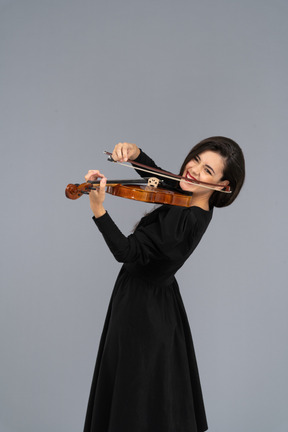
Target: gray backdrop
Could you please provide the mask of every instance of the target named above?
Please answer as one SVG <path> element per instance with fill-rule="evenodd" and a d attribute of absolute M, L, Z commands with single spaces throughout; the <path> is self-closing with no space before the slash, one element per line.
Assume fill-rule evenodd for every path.
<path fill-rule="evenodd" d="M 82 430 L 98 344 L 112 288 L 120 266 L 113 258 L 92 221 L 88 197 L 72 202 L 63 195 L 69 182 L 82 182 L 88 169 L 100 168 L 109 178 L 134 178 L 133 171 L 107 162 L 102 150 L 111 150 L 118 141 L 136 142 L 164 168 L 176 172 L 189 149 L 202 138 L 220 134 L 232 137 L 243 147 L 247 162 L 247 179 L 238 201 L 227 209 L 216 209 L 213 220 L 200 246 L 177 276 L 194 337 L 210 432 L 286 432 L 287 428 L 287 230 L 286 225 L 287 203 L 287 68 L 288 4 L 286 0 L 6 0 L 0 0 L 1 88 L 1 282 L 0 318 L 1 333 L 0 400 L 0 430 L 4 432 L 78 432 Z M 134 224 L 150 206 L 107 196 L 105 206 L 127 236 Z"/>

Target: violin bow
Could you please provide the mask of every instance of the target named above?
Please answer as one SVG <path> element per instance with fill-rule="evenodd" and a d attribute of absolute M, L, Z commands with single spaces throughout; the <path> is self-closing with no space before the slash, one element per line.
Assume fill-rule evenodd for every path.
<path fill-rule="evenodd" d="M 138 170 L 154 174 L 156 173 L 163 177 L 178 181 L 184 181 L 185 183 L 197 185 L 201 187 L 213 190 L 224 193 L 232 193 L 230 186 L 226 186 L 210 183 L 199 181 L 195 178 L 191 180 L 181 176 L 182 175 L 177 175 L 157 168 L 153 168 L 135 161 L 128 159 L 127 162 L 133 165 L 136 165 Z M 134 167 L 125 163 L 116 161 L 112 157 L 112 153 L 104 150 L 104 154 L 108 155 L 108 161 L 117 163 L 120 165 L 135 169 Z M 221 190 L 217 189 L 221 186 Z"/>

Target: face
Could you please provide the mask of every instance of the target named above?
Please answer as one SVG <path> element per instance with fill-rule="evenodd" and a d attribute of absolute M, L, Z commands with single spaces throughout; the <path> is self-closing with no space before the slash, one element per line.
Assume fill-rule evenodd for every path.
<path fill-rule="evenodd" d="M 183 177 L 192 180 L 193 176 L 197 180 L 209 183 L 221 184 L 223 187 L 228 185 L 230 181 L 220 181 L 223 176 L 224 165 L 225 161 L 223 157 L 219 154 L 213 151 L 207 150 L 197 155 L 191 160 L 187 164 L 185 168 L 183 173 Z M 182 190 L 200 194 L 207 194 L 211 195 L 213 192 L 213 190 L 207 189 L 196 185 L 185 183 L 184 181 L 180 181 L 180 186 Z"/>

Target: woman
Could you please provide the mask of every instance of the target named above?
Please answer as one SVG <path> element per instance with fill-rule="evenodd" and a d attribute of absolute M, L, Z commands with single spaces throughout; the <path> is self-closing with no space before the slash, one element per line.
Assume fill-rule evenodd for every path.
<path fill-rule="evenodd" d="M 219 185 L 216 191 L 180 180 L 177 189 L 193 194 L 191 207 L 183 207 L 166 205 L 160 206 L 142 218 L 134 232 L 127 237 L 123 235 L 104 208 L 106 178 L 98 170 L 90 170 L 85 177 L 86 181 L 101 178 L 99 190 L 90 192 L 90 205 L 94 215 L 93 219 L 117 261 L 124 263 L 116 281 L 109 306 L 99 348 L 86 417 L 84 432 L 201 432 L 207 430 L 207 424 L 195 354 L 189 325 L 177 283 L 174 275 L 196 248 L 211 220 L 214 207 L 223 207 L 232 203 L 237 196 L 244 182 L 245 166 L 243 154 L 239 146 L 232 140 L 224 137 L 212 137 L 202 141 L 193 148 L 184 161 L 179 174 L 186 178 Z M 115 161 L 131 160 L 155 167 L 155 163 L 134 144 L 120 143 L 115 146 L 112 156 Z M 232 193 L 220 192 L 229 185 Z"/>

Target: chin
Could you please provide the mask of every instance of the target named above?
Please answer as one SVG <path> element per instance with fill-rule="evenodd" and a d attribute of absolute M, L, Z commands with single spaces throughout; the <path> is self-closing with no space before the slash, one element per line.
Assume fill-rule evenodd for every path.
<path fill-rule="evenodd" d="M 192 185 L 185 183 L 181 183 L 180 181 L 180 187 L 183 191 L 188 192 L 193 192 L 195 191 L 195 187 L 196 186 Z"/>

